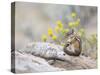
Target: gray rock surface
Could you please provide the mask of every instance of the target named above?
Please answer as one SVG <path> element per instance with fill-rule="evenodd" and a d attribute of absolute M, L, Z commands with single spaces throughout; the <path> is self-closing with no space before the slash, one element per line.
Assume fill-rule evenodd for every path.
<path fill-rule="evenodd" d="M 23 54 L 19 52 L 16 51 L 15 54 L 16 57 L 15 62 L 16 65 L 15 68 L 16 71 L 14 72 L 19 73 L 26 73 L 39 72 L 46 72 L 50 71 L 48 72 L 53 71 L 60 71 L 65 70 L 61 68 L 57 68 L 50 65 L 48 63 L 45 59 L 38 57 L 37 57 L 33 55 L 27 54 Z"/>
<path fill-rule="evenodd" d="M 56 45 L 56 44 L 46 43 L 45 42 L 43 43 L 43 42 L 34 42 L 34 43 L 31 43 L 27 45 L 26 47 L 20 50 L 17 50 L 23 53 L 27 53 L 30 54 L 48 59 L 69 60 L 68 58 L 70 58 L 69 55 L 66 54 L 63 50 L 63 47 L 59 45 Z M 66 59 L 67 58 L 67 59 Z"/>
<path fill-rule="evenodd" d="M 86 69 L 92 69 L 97 68 L 97 61 L 93 59 L 90 57 L 86 57 L 82 55 L 78 56 L 79 57 L 71 56 L 70 56 L 66 54 L 63 55 L 64 51 L 63 53 L 63 48 L 62 46 L 48 43 L 42 43 L 38 42 L 36 43 L 32 43 L 28 45 L 24 48 L 20 50 L 16 50 L 15 53 L 15 62 L 16 68 L 15 66 L 16 72 L 16 73 L 20 73 L 35 72 L 42 72 L 55 71 L 70 70 Z M 57 60 L 53 63 L 55 64 L 50 65 L 47 61 L 47 58 L 55 59 Z M 51 52 L 52 51 L 54 52 Z"/>

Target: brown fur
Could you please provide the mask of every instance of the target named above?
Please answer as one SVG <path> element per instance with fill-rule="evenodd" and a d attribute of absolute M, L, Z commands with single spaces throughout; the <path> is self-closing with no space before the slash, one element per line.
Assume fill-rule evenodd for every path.
<path fill-rule="evenodd" d="M 64 47 L 64 50 L 68 55 L 71 55 L 71 56 L 79 56 L 81 52 L 81 39 L 79 37 L 74 36 L 75 38 L 70 43 L 71 46 L 73 44 L 75 49 L 75 52 L 73 52 L 66 50 L 66 47 L 68 47 L 68 44 L 66 43 Z M 79 40 L 78 40 L 79 39 Z M 80 41 L 79 41 L 80 40 Z"/>

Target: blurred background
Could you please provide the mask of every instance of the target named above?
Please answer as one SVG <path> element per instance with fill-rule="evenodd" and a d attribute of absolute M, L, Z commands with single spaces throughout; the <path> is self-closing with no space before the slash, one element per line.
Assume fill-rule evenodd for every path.
<path fill-rule="evenodd" d="M 16 49 L 20 49 L 27 45 L 28 43 L 33 42 L 40 42 L 44 41 L 48 42 L 52 42 L 52 40 L 60 39 L 64 37 L 63 36 L 60 32 L 57 33 L 57 25 L 58 23 L 58 27 L 60 24 L 60 28 L 67 30 L 67 31 L 71 29 L 72 28 L 76 29 L 77 32 L 78 32 L 77 30 L 85 32 L 84 33 L 83 35 L 81 32 L 83 43 L 83 54 L 87 56 L 89 55 L 90 56 L 96 59 L 97 57 L 97 7 L 89 6 L 79 6 L 71 5 L 53 4 L 36 3 L 20 2 L 16 2 L 15 11 L 15 44 Z M 73 24 L 74 20 L 78 26 L 74 27 Z M 55 35 L 51 40 L 50 35 L 51 34 L 55 34 Z M 78 22 L 76 22 L 77 21 L 78 19 Z M 65 31 L 60 31 L 63 32 Z M 59 30 L 59 28 L 58 29 Z"/>

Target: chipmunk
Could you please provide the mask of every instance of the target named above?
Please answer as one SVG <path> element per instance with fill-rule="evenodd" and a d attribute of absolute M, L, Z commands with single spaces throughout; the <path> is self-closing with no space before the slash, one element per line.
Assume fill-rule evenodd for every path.
<path fill-rule="evenodd" d="M 81 39 L 74 31 L 75 30 L 72 30 L 68 32 L 67 35 L 68 39 L 67 37 L 67 41 L 64 47 L 64 52 L 71 56 L 79 56 L 81 52 L 82 48 L 82 44 Z"/>

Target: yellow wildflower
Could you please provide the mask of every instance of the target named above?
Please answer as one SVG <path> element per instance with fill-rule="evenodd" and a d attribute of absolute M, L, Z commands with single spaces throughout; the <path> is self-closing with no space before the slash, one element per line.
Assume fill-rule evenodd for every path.
<path fill-rule="evenodd" d="M 76 15 L 76 12 L 72 12 L 71 15 L 73 18 L 76 17 L 77 13 Z"/>
<path fill-rule="evenodd" d="M 60 29 L 57 25 L 55 28 L 56 33 L 57 32 L 61 31 L 60 30 Z"/>
<path fill-rule="evenodd" d="M 65 29 L 65 32 L 68 33 L 69 31 L 69 29 Z"/>
<path fill-rule="evenodd" d="M 71 29 L 72 28 L 74 27 L 74 22 L 69 22 L 68 25 Z"/>
<path fill-rule="evenodd" d="M 62 32 L 64 34 L 69 32 L 69 29 L 63 29 Z"/>
<path fill-rule="evenodd" d="M 77 22 L 76 20 L 74 24 L 76 28 L 77 27 L 80 25 L 80 19 L 77 19 Z"/>
<path fill-rule="evenodd" d="M 76 15 L 76 12 L 72 12 L 71 15 L 73 18 L 76 17 L 77 13 Z"/>
<path fill-rule="evenodd" d="M 52 28 L 49 28 L 48 30 L 48 34 L 49 36 L 53 36 L 53 33 Z"/>
<path fill-rule="evenodd" d="M 63 28 L 63 25 L 61 21 L 59 20 L 57 21 L 57 25 L 59 28 Z"/>
<path fill-rule="evenodd" d="M 42 41 L 46 42 L 47 40 L 47 36 L 43 34 L 42 37 Z"/>
<path fill-rule="evenodd" d="M 61 31 L 63 35 L 65 34 L 65 30 L 64 29 Z"/>
<path fill-rule="evenodd" d="M 62 34 L 68 33 L 69 31 L 69 29 L 63 29 L 62 32 Z"/>
<path fill-rule="evenodd" d="M 52 38 L 53 40 L 57 40 L 57 36 L 53 35 Z"/>

